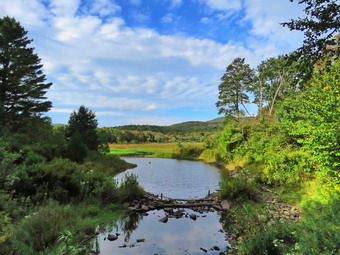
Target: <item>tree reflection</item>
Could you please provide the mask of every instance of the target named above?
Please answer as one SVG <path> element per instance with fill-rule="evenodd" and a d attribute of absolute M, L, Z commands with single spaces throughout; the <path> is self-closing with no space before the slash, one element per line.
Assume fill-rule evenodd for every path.
<path fill-rule="evenodd" d="M 124 240 L 126 243 L 129 242 L 131 235 L 137 228 L 140 222 L 143 218 L 143 215 L 134 212 L 130 212 L 132 213 L 128 213 L 120 222 L 121 230 L 121 232 L 122 230 L 125 236 Z"/>

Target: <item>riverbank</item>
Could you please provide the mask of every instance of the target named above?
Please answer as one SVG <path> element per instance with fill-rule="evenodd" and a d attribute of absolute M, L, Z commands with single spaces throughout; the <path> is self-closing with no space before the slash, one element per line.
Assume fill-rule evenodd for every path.
<path fill-rule="evenodd" d="M 227 199 L 231 207 L 223 218 L 223 224 L 233 248 L 229 254 L 300 254 L 337 254 L 340 250 L 339 244 L 340 236 L 336 227 L 340 224 L 339 201 L 337 193 L 331 194 L 323 189 L 323 183 L 317 178 L 298 183 L 281 185 L 265 185 L 258 174 L 262 166 L 257 164 L 247 164 L 243 162 L 226 163 L 227 173 L 220 185 L 221 189 L 219 193 L 220 199 Z"/>

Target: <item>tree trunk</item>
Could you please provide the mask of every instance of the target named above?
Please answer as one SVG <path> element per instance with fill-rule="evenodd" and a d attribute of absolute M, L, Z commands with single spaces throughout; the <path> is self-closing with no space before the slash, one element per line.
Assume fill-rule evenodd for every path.
<path fill-rule="evenodd" d="M 282 86 L 284 82 L 284 79 L 283 74 L 279 73 L 280 81 L 279 85 L 276 91 L 275 92 L 272 102 L 269 112 L 270 115 L 272 115 L 272 113 L 275 101 L 280 90 L 280 89 Z"/>

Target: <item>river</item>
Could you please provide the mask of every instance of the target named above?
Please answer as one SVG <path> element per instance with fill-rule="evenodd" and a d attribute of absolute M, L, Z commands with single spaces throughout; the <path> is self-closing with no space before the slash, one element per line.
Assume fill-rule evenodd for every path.
<path fill-rule="evenodd" d="M 101 234 L 97 237 L 100 249 L 101 255 L 109 255 L 113 254 L 118 255 L 143 254 L 174 255 L 218 254 L 225 251 L 226 243 L 226 237 L 221 225 L 220 220 L 221 216 L 219 212 L 207 212 L 199 213 L 195 212 L 190 209 L 185 209 L 184 216 L 178 219 L 170 217 L 167 223 L 163 223 L 159 221 L 166 213 L 162 210 L 149 211 L 146 215 L 134 213 L 129 214 L 112 228 Z M 197 161 L 177 160 L 173 159 L 151 158 L 140 158 L 126 157 L 126 161 L 137 164 L 137 167 L 120 174 L 115 177 L 118 181 L 127 174 L 134 174 L 138 176 L 138 181 L 147 192 L 162 195 L 169 198 L 184 199 L 195 199 L 205 197 L 209 191 L 214 192 L 218 187 L 221 172 L 217 167 Z M 119 233 L 119 239 L 110 242 L 107 238 L 108 234 L 115 234 Z M 198 219 L 194 220 L 187 216 L 194 213 Z"/>

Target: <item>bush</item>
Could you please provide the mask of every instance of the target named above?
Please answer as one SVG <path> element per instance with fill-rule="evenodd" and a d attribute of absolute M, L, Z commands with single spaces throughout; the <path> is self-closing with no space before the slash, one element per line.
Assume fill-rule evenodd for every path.
<path fill-rule="evenodd" d="M 250 237 L 246 238 L 242 238 L 238 246 L 238 254 L 243 255 L 276 255 L 291 254 L 287 252 L 295 245 L 296 241 L 296 234 L 294 226 L 290 223 L 286 222 L 275 222 L 275 223 L 268 225 L 260 230 L 253 233 Z"/>
<path fill-rule="evenodd" d="M 241 197 L 244 198 L 251 199 L 255 199 L 256 187 L 256 183 L 243 176 L 233 178 L 233 177 L 228 176 L 223 178 L 223 179 L 220 183 L 220 190 L 218 194 L 219 198 L 222 199 L 236 199 Z"/>
<path fill-rule="evenodd" d="M 203 151 L 203 148 L 198 146 L 190 145 L 182 145 L 180 142 L 177 146 L 176 150 L 171 156 L 172 158 L 181 159 L 196 159 L 200 156 Z"/>
<path fill-rule="evenodd" d="M 118 190 L 119 198 L 122 202 L 129 201 L 130 201 L 144 197 L 144 191 L 140 185 L 139 184 L 136 176 L 132 174 L 130 175 L 125 175 L 125 176 L 121 184 L 119 185 Z"/>
<path fill-rule="evenodd" d="M 41 209 L 36 213 L 30 216 L 25 218 L 17 227 L 13 237 L 13 245 L 18 254 L 33 255 L 38 253 L 49 247 L 52 247 L 59 236 L 64 229 L 77 223 L 76 219 L 70 210 L 66 207 L 64 208 L 56 205 L 52 205 Z"/>
<path fill-rule="evenodd" d="M 263 179 L 269 184 L 273 184 L 272 183 L 281 185 L 287 183 L 292 183 L 301 181 L 311 177 L 316 163 L 312 162 L 310 154 L 301 150 L 294 151 L 287 147 L 286 149 L 282 149 L 276 152 L 267 153 L 266 155 L 264 173 Z"/>

